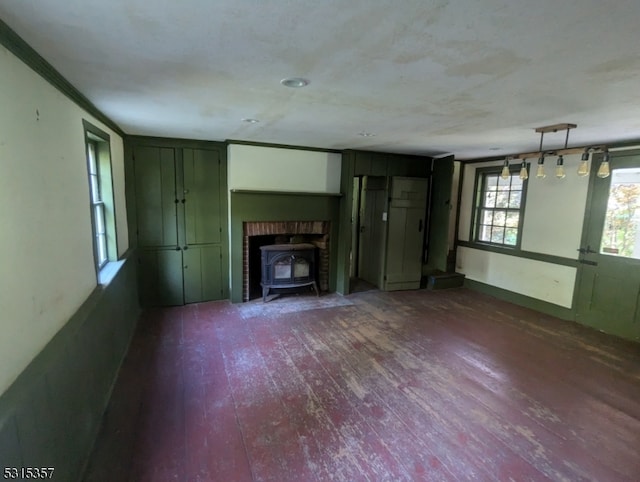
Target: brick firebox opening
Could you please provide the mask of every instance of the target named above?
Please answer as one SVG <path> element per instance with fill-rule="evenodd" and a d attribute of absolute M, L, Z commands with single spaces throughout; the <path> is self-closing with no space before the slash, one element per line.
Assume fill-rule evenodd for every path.
<path fill-rule="evenodd" d="M 327 291 L 329 286 L 329 271 L 330 249 L 329 237 L 330 229 L 330 221 L 290 221 L 268 222 L 262 221 L 258 222 L 243 222 L 243 301 L 249 301 L 251 294 L 251 279 L 260 279 L 260 262 L 252 262 L 252 252 L 259 247 L 259 243 L 252 243 L 250 238 L 255 237 L 256 242 L 259 238 L 268 239 L 270 243 L 282 242 L 282 237 L 296 237 L 297 242 L 310 242 L 318 248 L 318 284 L 321 291 Z"/>

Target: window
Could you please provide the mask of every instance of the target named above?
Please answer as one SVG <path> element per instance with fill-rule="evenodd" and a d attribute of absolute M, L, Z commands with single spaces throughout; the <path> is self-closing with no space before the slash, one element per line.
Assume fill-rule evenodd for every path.
<path fill-rule="evenodd" d="M 475 219 L 474 241 L 487 244 L 511 248 L 519 247 L 522 228 L 523 213 L 526 190 L 526 181 L 519 179 L 519 170 L 512 170 L 508 179 L 501 178 L 501 167 L 476 169 Z"/>
<path fill-rule="evenodd" d="M 640 168 L 627 168 L 625 169 L 614 169 L 612 174 L 600 250 L 602 254 L 631 258 L 640 259 L 640 231 L 638 227 L 640 223 Z"/>
<path fill-rule="evenodd" d="M 113 187 L 111 169 L 111 161 L 109 135 L 86 121 L 83 121 L 85 132 L 86 154 L 90 196 L 90 203 L 93 234 L 93 247 L 97 274 L 109 261 L 117 259 L 117 251 L 115 231 L 115 217 L 113 197 Z"/>

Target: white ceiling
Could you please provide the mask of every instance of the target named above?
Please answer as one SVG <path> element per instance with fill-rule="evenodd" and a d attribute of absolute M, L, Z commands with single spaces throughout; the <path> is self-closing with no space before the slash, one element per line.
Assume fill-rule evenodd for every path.
<path fill-rule="evenodd" d="M 563 122 L 579 124 L 570 134 L 569 146 L 640 139 L 640 0 L 621 0 L 331 0 L 0 0 L 0 17 L 102 111 L 129 134 L 214 140 L 228 139 L 336 149 L 349 148 L 432 155 L 454 153 L 459 160 L 537 150 L 540 137 L 533 128 Z M 282 87 L 281 78 L 297 75 L 311 80 L 302 90 Z M 564 142 L 564 132 L 545 135 L 545 148 L 560 147 Z M 257 124 L 243 123 L 242 118 L 258 118 Z M 362 132 L 374 133 L 375 137 L 362 137 Z"/>

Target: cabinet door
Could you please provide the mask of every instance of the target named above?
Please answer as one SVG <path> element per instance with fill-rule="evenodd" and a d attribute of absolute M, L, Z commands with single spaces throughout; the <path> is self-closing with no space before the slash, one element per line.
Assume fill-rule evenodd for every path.
<path fill-rule="evenodd" d="M 182 251 L 174 249 L 139 249 L 139 286 L 141 303 L 146 306 L 171 306 L 184 304 L 182 262 Z"/>
<path fill-rule="evenodd" d="M 183 252 L 184 294 L 185 303 L 190 303 L 222 299 L 223 292 L 222 281 L 221 256 L 221 248 L 217 245 L 209 245 L 205 246 L 191 246 Z"/>
<path fill-rule="evenodd" d="M 184 148 L 183 153 L 184 179 L 183 193 L 185 220 L 185 237 L 187 245 L 214 243 L 221 243 L 221 201 L 219 152 L 215 151 Z"/>
<path fill-rule="evenodd" d="M 171 148 L 147 147 L 134 147 L 134 158 L 137 225 L 138 245 L 144 247 L 177 246 L 178 241 L 177 234 L 176 176 L 175 169 L 175 151 Z"/>

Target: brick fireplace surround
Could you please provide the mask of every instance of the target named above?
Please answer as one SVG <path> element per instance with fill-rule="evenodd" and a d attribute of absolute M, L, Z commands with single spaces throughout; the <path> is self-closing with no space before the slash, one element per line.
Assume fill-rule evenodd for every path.
<path fill-rule="evenodd" d="M 269 222 L 261 221 L 259 222 L 243 222 L 243 301 L 249 301 L 250 293 L 249 285 L 250 281 L 250 269 L 260 269 L 260 267 L 250 267 L 249 258 L 249 240 L 250 236 L 271 235 L 315 235 L 318 239 L 306 241 L 315 245 L 318 249 L 318 284 L 321 291 L 327 291 L 329 283 L 329 271 L 330 249 L 329 239 L 330 227 L 330 221 L 289 221 Z"/>

